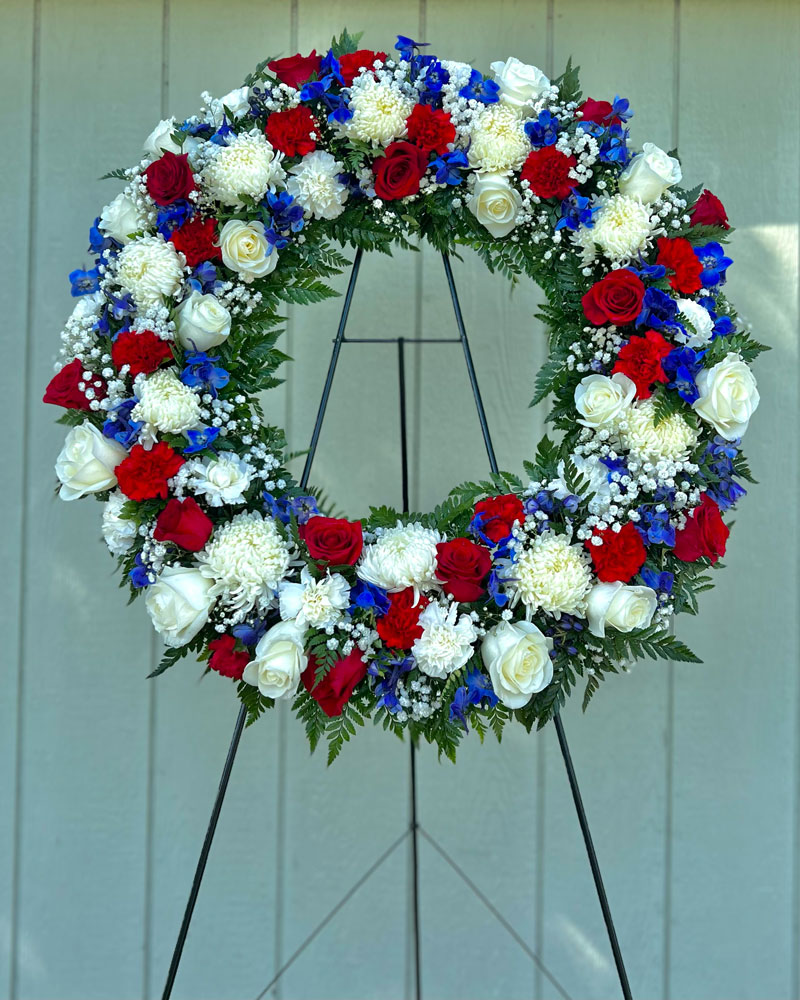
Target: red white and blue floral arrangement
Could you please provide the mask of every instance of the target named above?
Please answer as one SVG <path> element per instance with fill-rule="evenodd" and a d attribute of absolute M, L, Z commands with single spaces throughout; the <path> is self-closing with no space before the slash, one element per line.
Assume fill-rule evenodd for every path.
<path fill-rule="evenodd" d="M 765 348 L 752 339 L 724 294 L 729 226 L 723 204 L 708 191 L 682 189 L 679 160 L 649 142 L 635 155 L 628 146 L 629 101 L 584 99 L 572 66 L 556 80 L 513 57 L 491 65 L 491 74 L 428 54 L 426 47 L 400 35 L 392 55 L 359 48 L 346 31 L 325 54 L 265 60 L 240 88 L 217 100 L 204 93 L 201 113 L 184 121 L 162 120 L 145 142 L 140 164 L 111 174 L 125 184 L 90 228 L 94 266 L 69 275 L 77 304 L 62 334 L 61 357 L 43 399 L 63 407 L 70 430 L 56 466 L 62 500 L 93 496 L 103 502 L 102 532 L 134 596 L 140 596 L 167 648 L 157 674 L 191 653 L 234 684 L 252 720 L 282 699 L 292 703 L 314 746 L 325 735 L 331 760 L 368 716 L 395 733 L 427 738 L 451 759 L 468 730 L 499 735 L 509 720 L 542 727 L 582 677 L 585 705 L 604 677 L 642 656 L 696 659 L 668 630 L 675 613 L 694 612 L 729 538 L 725 518 L 751 478 L 739 444 L 760 399 L 749 364 Z M 264 422 L 258 395 L 279 384 L 281 309 L 334 296 L 327 280 L 348 265 L 338 246 L 385 252 L 423 240 L 450 255 L 469 247 L 493 272 L 538 283 L 547 299 L 539 317 L 549 327 L 549 358 L 537 378 L 533 402 L 554 396 L 549 418 L 557 441 L 544 438 L 522 478 L 506 472 L 456 487 L 434 512 L 409 514 L 379 507 L 358 521 L 327 516 L 315 491 L 301 491 L 284 465 L 284 433 Z"/>

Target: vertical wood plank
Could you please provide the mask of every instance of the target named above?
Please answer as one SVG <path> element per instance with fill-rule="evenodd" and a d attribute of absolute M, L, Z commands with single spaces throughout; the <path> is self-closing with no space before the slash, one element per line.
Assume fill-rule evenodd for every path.
<path fill-rule="evenodd" d="M 146 799 L 148 624 L 125 608 L 124 596 L 112 585 L 113 564 L 99 539 L 100 507 L 90 500 L 66 506 L 52 495 L 53 467 L 65 430 L 53 425 L 54 411 L 39 402 L 56 354 L 58 332 L 72 306 L 65 275 L 87 259 L 84 237 L 101 206 L 115 192 L 97 175 L 129 160 L 128 134 L 144 136 L 159 106 L 160 48 L 151 44 L 161 32 L 161 3 L 151 0 L 126 8 L 85 0 L 67 5 L 45 0 L 41 4 L 39 154 L 33 231 L 31 352 L 26 419 L 29 432 L 23 604 L 22 783 L 19 854 L 19 907 L 17 915 L 16 995 L 28 998 L 134 996 L 142 993 L 142 938 Z"/>
<path fill-rule="evenodd" d="M 702 179 L 724 201 L 736 231 L 731 247 L 730 296 L 773 349 L 756 363 L 763 401 L 744 442 L 759 482 L 738 513 L 718 587 L 703 601 L 700 619 L 681 624 L 681 633 L 705 661 L 702 668 L 676 664 L 675 682 L 671 997 L 792 997 L 793 901 L 793 803 L 797 794 L 795 764 L 798 682 L 798 538 L 796 510 L 789 517 L 785 501 L 799 475 L 796 449 L 789 445 L 798 405 L 797 287 L 798 39 L 798 7 L 790 2 L 768 2 L 757 6 L 685 1 L 681 5 L 680 56 L 680 150 L 696 181 Z"/>

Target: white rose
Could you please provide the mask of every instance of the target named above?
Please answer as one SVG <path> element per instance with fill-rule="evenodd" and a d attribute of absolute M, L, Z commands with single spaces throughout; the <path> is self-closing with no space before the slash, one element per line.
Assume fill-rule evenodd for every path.
<path fill-rule="evenodd" d="M 231 315 L 227 308 L 212 294 L 203 294 L 195 289 L 189 297 L 185 299 L 177 309 L 176 330 L 178 342 L 187 350 L 206 351 L 223 343 L 231 332 Z"/>
<path fill-rule="evenodd" d="M 502 102 L 513 107 L 521 109 L 533 103 L 551 84 L 546 75 L 537 67 L 523 63 L 515 57 L 510 57 L 504 62 L 496 61 L 490 65 L 500 89 L 500 97 Z"/>
<path fill-rule="evenodd" d="M 602 639 L 605 635 L 605 627 L 609 626 L 621 632 L 629 632 L 635 629 L 645 628 L 650 625 L 657 606 L 657 596 L 655 590 L 645 586 L 631 586 L 618 582 L 596 584 L 589 594 L 587 612 L 590 633 Z"/>
<path fill-rule="evenodd" d="M 634 157 L 619 178 L 618 186 L 621 193 L 627 196 L 639 199 L 642 203 L 651 203 L 656 201 L 672 186 L 679 183 L 683 177 L 679 161 L 652 143 L 644 143 L 640 154 Z"/>
<path fill-rule="evenodd" d="M 308 659 L 304 651 L 303 630 L 292 621 L 283 621 L 269 629 L 257 644 L 254 657 L 245 668 L 242 679 L 247 683 L 258 688 L 261 694 L 270 698 L 291 698 L 297 690 L 301 675 L 307 665 Z"/>
<path fill-rule="evenodd" d="M 67 435 L 64 445 L 56 461 L 55 470 L 61 484 L 59 495 L 62 500 L 68 501 L 113 488 L 118 484 L 114 469 L 127 457 L 127 451 L 116 441 L 106 437 L 89 420 L 71 429 Z"/>
<path fill-rule="evenodd" d="M 124 193 L 120 193 L 107 205 L 103 209 L 100 216 L 99 227 L 101 231 L 121 244 L 126 244 L 130 242 L 131 234 L 141 231 L 144 227 L 144 223 L 132 199 Z"/>
<path fill-rule="evenodd" d="M 171 138 L 176 129 L 176 119 L 173 117 L 160 121 L 146 139 L 143 147 L 146 155 L 154 159 L 160 158 L 164 152 L 181 153 L 181 147 Z"/>
<path fill-rule="evenodd" d="M 524 621 L 513 623 L 503 621 L 489 631 L 482 643 L 482 658 L 491 678 L 493 689 L 502 703 L 511 708 L 520 708 L 529 702 L 532 695 L 546 687 L 552 679 L 553 669 L 549 653 L 553 646 L 552 639 L 548 638 L 532 623 Z"/>
<path fill-rule="evenodd" d="M 636 385 L 623 373 L 616 373 L 610 377 L 598 373 L 584 377 L 575 389 L 574 396 L 575 405 L 582 418 L 577 421 L 580 425 L 597 428 L 612 425 L 619 417 L 625 409 L 631 405 L 636 395 Z"/>
<path fill-rule="evenodd" d="M 501 237 L 510 233 L 516 227 L 516 220 L 522 204 L 521 196 L 504 175 L 497 173 L 476 174 L 476 179 L 468 206 L 481 224 L 495 237 Z"/>
<path fill-rule="evenodd" d="M 205 625 L 216 598 L 209 594 L 214 583 L 201 574 L 197 568 L 173 565 L 164 568 L 154 584 L 147 588 L 145 604 L 155 629 L 162 637 L 166 645 L 172 647 L 182 646 L 191 641 Z"/>
<path fill-rule="evenodd" d="M 710 369 L 701 371 L 695 379 L 700 396 L 692 405 L 701 418 L 714 426 L 718 433 L 727 440 L 733 440 L 742 436 L 747 430 L 750 418 L 760 402 L 756 381 L 750 369 L 738 353 L 729 353 L 723 361 L 719 362 Z"/>
<path fill-rule="evenodd" d="M 237 220 L 231 220 L 225 224 L 220 235 L 220 241 L 223 263 L 232 270 L 237 271 L 245 283 L 251 282 L 256 278 L 265 276 L 275 269 L 278 261 L 278 253 L 275 248 L 268 254 L 269 246 L 263 224 L 257 221 L 247 223 Z"/>
<path fill-rule="evenodd" d="M 236 120 L 241 118 L 248 112 L 250 107 L 249 98 L 249 88 L 246 86 L 242 86 L 231 91 L 227 94 L 219 99 L 220 106 L 228 109 Z"/>

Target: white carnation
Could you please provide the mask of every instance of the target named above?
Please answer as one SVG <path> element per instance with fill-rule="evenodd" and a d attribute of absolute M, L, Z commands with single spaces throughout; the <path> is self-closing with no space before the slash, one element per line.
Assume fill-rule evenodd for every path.
<path fill-rule="evenodd" d="M 131 412 L 131 418 L 144 424 L 143 433 L 151 438 L 155 437 L 155 431 L 173 434 L 179 434 L 191 428 L 198 426 L 201 421 L 201 407 L 199 397 L 179 379 L 174 369 L 168 368 L 157 371 L 146 378 L 137 381 L 136 388 L 139 401 Z"/>
<path fill-rule="evenodd" d="M 121 517 L 121 511 L 128 498 L 118 490 L 114 490 L 110 495 L 103 508 L 102 521 L 102 531 L 104 539 L 111 554 L 117 556 L 123 555 L 130 550 L 137 535 L 137 526 L 134 520 Z"/>
<path fill-rule="evenodd" d="M 171 242 L 165 242 L 161 236 L 145 236 L 129 243 L 120 250 L 117 271 L 117 280 L 124 289 L 131 293 L 138 306 L 146 307 L 160 303 L 164 297 L 174 297 L 180 288 L 183 271 L 181 260 Z"/>
<path fill-rule="evenodd" d="M 468 153 L 470 164 L 478 171 L 501 173 L 520 169 L 531 149 L 530 142 L 524 132 L 524 124 L 519 114 L 514 108 L 504 104 L 488 105 L 472 125 L 470 137 L 471 141 Z"/>
<path fill-rule="evenodd" d="M 214 458 L 193 461 L 189 469 L 191 490 L 197 495 L 203 496 L 210 507 L 218 507 L 228 504 L 240 504 L 244 502 L 244 495 L 252 480 L 252 468 L 234 452 L 221 452 Z"/>
<path fill-rule="evenodd" d="M 288 547 L 272 519 L 264 517 L 258 512 L 237 514 L 229 523 L 216 528 L 207 546 L 197 557 L 201 575 L 213 581 L 209 596 L 220 597 L 222 603 L 234 612 L 245 613 L 255 606 L 263 608 L 272 600 L 289 566 L 290 556 Z"/>
<path fill-rule="evenodd" d="M 236 136 L 228 146 L 216 147 L 210 160 L 202 172 L 202 182 L 207 191 L 222 204 L 237 208 L 242 206 L 241 196 L 245 195 L 257 201 L 261 200 L 268 190 L 283 180 L 285 175 L 282 165 L 283 154 L 276 151 L 260 131 L 254 130 Z"/>
<path fill-rule="evenodd" d="M 384 82 L 378 82 L 372 74 L 365 74 L 355 81 L 351 90 L 350 109 L 353 113 L 352 117 L 341 129 L 347 135 L 377 145 L 387 145 L 395 139 L 406 134 L 406 120 L 411 113 L 415 102 L 396 87 Z"/>
<path fill-rule="evenodd" d="M 586 608 L 586 601 L 592 582 L 589 557 L 582 545 L 572 544 L 567 536 L 547 530 L 519 553 L 511 569 L 515 588 L 526 607 L 529 615 L 540 609 L 553 615 L 566 614 L 583 616 Z"/>
<path fill-rule="evenodd" d="M 365 547 L 356 573 L 359 577 L 390 592 L 398 592 L 412 586 L 417 594 L 422 589 L 438 585 L 435 573 L 436 568 L 437 544 L 444 540 L 438 531 L 424 527 L 419 523 L 403 524 L 398 520 L 396 527 L 384 530 L 375 543 Z"/>
<path fill-rule="evenodd" d="M 573 238 L 583 248 L 585 260 L 593 260 L 598 249 L 612 262 L 624 262 L 637 257 L 639 251 L 643 250 L 652 233 L 653 227 L 649 208 L 638 200 L 621 194 L 605 199 L 594 218 L 594 227 L 582 227 Z"/>
<path fill-rule="evenodd" d="M 344 210 L 344 204 L 348 196 L 348 188 L 338 180 L 338 175 L 345 171 L 344 165 L 325 150 L 317 150 L 305 156 L 298 164 L 289 170 L 290 177 L 286 184 L 287 190 L 307 213 L 317 218 L 336 219 Z"/>
<path fill-rule="evenodd" d="M 643 400 L 630 408 L 620 423 L 619 434 L 623 447 L 634 453 L 643 461 L 657 462 L 661 459 L 676 460 L 685 460 L 697 441 L 696 433 L 684 418 L 678 413 L 672 414 L 656 425 L 653 399 Z"/>
<path fill-rule="evenodd" d="M 300 583 L 282 582 L 279 589 L 279 601 L 281 618 L 285 620 L 295 620 L 299 627 L 325 628 L 336 623 L 350 603 L 350 585 L 340 573 L 328 574 L 316 580 L 305 566 L 301 572 Z"/>
<path fill-rule="evenodd" d="M 454 602 L 447 608 L 434 601 L 426 607 L 419 616 L 419 623 L 423 629 L 422 635 L 413 642 L 412 653 L 420 670 L 429 676 L 436 678 L 444 678 L 467 663 L 473 653 L 473 644 L 479 637 L 469 614 L 458 615 L 458 605 Z"/>
<path fill-rule="evenodd" d="M 692 299 L 682 298 L 677 300 L 679 312 L 683 321 L 689 324 L 689 329 L 686 336 L 676 332 L 676 337 L 692 348 L 699 349 L 711 342 L 714 323 L 707 309 Z"/>

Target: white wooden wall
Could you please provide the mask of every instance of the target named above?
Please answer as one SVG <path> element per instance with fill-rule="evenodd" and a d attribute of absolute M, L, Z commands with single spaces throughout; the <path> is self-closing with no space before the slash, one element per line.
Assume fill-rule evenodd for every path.
<path fill-rule="evenodd" d="M 0 608 L 4 646 L 0 670 L 0 997 L 21 1000 L 159 997 L 236 712 L 233 690 L 186 663 L 154 683 L 144 679 L 159 653 L 141 607 L 128 610 L 99 537 L 97 505 L 64 505 L 52 497 L 52 464 L 63 435 L 40 400 L 70 301 L 65 275 L 84 260 L 86 227 L 114 190 L 99 174 L 137 159 L 142 138 L 162 115 L 192 113 L 204 88 L 223 94 L 261 57 L 322 47 L 344 24 L 375 48 L 390 47 L 397 32 L 430 41 L 434 52 L 486 64 L 511 53 L 556 72 L 572 53 L 590 96 L 626 95 L 635 109 L 634 139 L 679 146 L 689 183 L 704 181 L 724 200 L 737 229 L 730 285 L 738 305 L 774 349 L 758 366 L 763 402 L 747 442 L 760 482 L 738 516 L 725 571 L 697 621 L 680 621 L 680 632 L 707 661 L 703 666 L 646 664 L 606 685 L 585 717 L 572 705 L 565 718 L 635 995 L 641 1000 L 756 1000 L 800 997 L 798 585 L 798 106 L 798 6 L 790 0 L 492 0 L 325 0 L 3 0 L 0 11 L 2 365 L 0 371 L 4 467 Z M 379 733 L 362 733 L 331 771 L 310 756 L 291 714 L 279 713 L 245 733 L 174 995 L 217 1000 L 254 997 L 320 919 L 408 822 L 408 749 Z M 616 997 L 615 975 L 553 732 L 510 734 L 501 748 L 467 742 L 457 769 L 420 754 L 420 821 L 461 864 L 576 999 Z M 411 995 L 408 902 L 409 853 L 402 847 L 323 932 L 270 995 L 283 998 L 397 998 Z M 552 986 L 424 840 L 420 854 L 423 995 L 427 998 L 550 998 Z M 354 515 L 373 502 L 400 501 L 394 349 L 345 347 L 314 476 Z M 471 261 L 456 265 L 456 276 L 501 465 L 516 470 L 542 432 L 541 416 L 527 410 L 531 379 L 543 355 L 541 331 L 532 320 L 536 289 L 510 290 Z M 484 454 L 458 348 L 425 346 L 411 356 L 413 503 L 429 507 L 451 484 L 484 470 Z M 352 334 L 450 334 L 454 329 L 440 260 L 429 253 L 365 260 L 352 315 Z M 293 316 L 287 350 L 298 358 L 271 404 L 296 449 L 307 442 L 338 312 L 336 302 Z M 373 431 L 366 444 L 352 447 L 354 425 Z"/>

